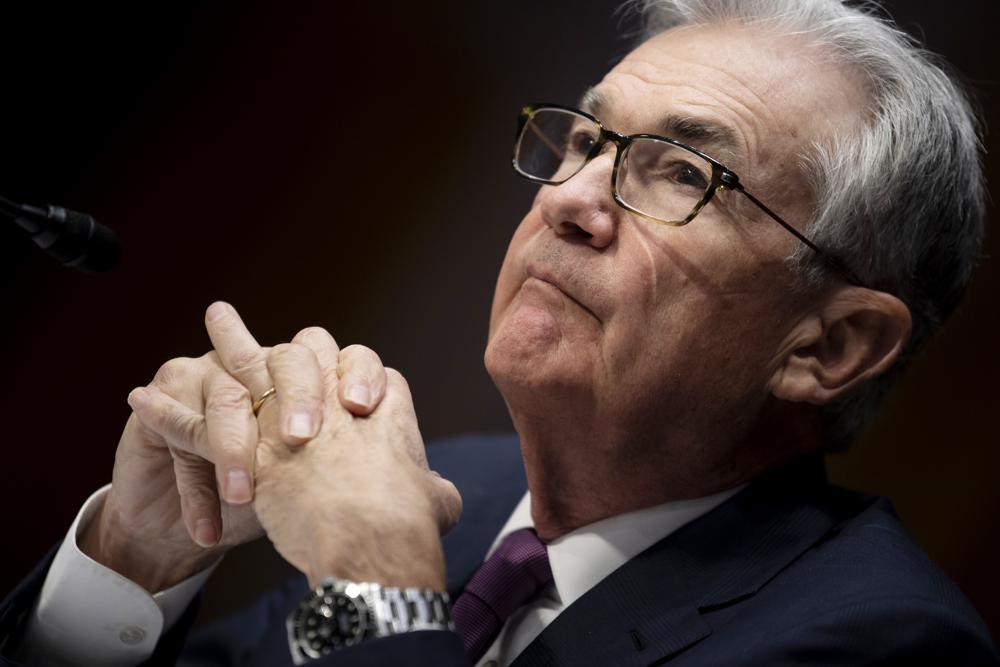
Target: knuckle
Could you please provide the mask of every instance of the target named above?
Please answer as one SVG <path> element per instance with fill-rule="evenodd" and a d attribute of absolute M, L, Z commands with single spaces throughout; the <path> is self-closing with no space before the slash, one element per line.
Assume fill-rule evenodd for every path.
<path fill-rule="evenodd" d="M 274 356 L 280 356 L 288 354 L 292 348 L 293 343 L 279 343 L 272 348 L 271 355 Z"/>
<path fill-rule="evenodd" d="M 370 348 L 361 344 L 351 344 L 340 351 L 341 356 L 373 356 L 377 358 L 378 355 Z"/>
<path fill-rule="evenodd" d="M 307 370 L 311 367 L 318 367 L 318 361 L 314 352 L 308 347 L 295 343 L 285 343 L 274 347 L 268 360 L 269 369 L 279 372 L 283 372 L 287 376 L 290 371 L 298 371 Z"/>
<path fill-rule="evenodd" d="M 199 421 L 188 416 L 174 411 L 165 411 L 158 414 L 158 420 L 162 429 L 184 444 L 188 449 L 193 449 L 198 441 L 199 437 Z"/>
<path fill-rule="evenodd" d="M 332 341 L 335 345 L 336 342 L 331 334 L 325 328 L 317 326 L 311 326 L 303 329 L 296 334 L 295 340 L 305 341 L 306 340 L 327 344 Z"/>
<path fill-rule="evenodd" d="M 170 388 L 177 387 L 190 381 L 196 364 L 195 360 L 188 357 L 178 357 L 169 360 L 160 366 L 155 375 L 151 384 L 160 388 Z"/>
<path fill-rule="evenodd" d="M 340 351 L 341 359 L 344 363 L 358 364 L 373 367 L 382 367 L 382 362 L 378 354 L 372 349 L 360 344 L 353 344 Z"/>
<path fill-rule="evenodd" d="M 199 457 L 183 450 L 170 446 L 168 450 L 172 457 L 175 475 L 178 487 L 182 487 L 182 484 L 191 485 L 197 482 L 203 482 L 205 478 L 204 468 L 205 462 Z"/>
<path fill-rule="evenodd" d="M 385 370 L 387 379 L 390 384 L 397 385 L 408 390 L 409 389 L 409 385 L 406 379 L 396 368 L 386 367 Z"/>
<path fill-rule="evenodd" d="M 268 359 L 269 363 L 285 363 L 291 358 L 298 354 L 298 346 L 291 343 L 283 343 L 276 345 L 271 349 Z"/>
<path fill-rule="evenodd" d="M 386 398 L 388 399 L 394 395 L 397 398 L 387 402 L 389 404 L 401 407 L 412 403 L 412 395 L 409 384 L 403 375 L 393 368 L 385 368 L 386 386 Z"/>
<path fill-rule="evenodd" d="M 207 510 L 212 509 L 217 502 L 217 496 L 214 490 L 201 475 L 192 474 L 188 475 L 177 475 L 177 490 L 187 510 L 203 515 Z"/>
<path fill-rule="evenodd" d="M 244 386 L 235 384 L 233 385 L 226 385 L 215 386 L 206 398 L 206 412 L 228 411 L 248 406 L 250 402 L 250 393 Z"/>
<path fill-rule="evenodd" d="M 282 395 L 284 404 L 290 406 L 302 406 L 312 408 L 320 399 L 309 387 L 299 386 L 283 388 L 280 393 Z"/>
<path fill-rule="evenodd" d="M 194 444 L 197 439 L 197 430 L 196 425 L 193 420 L 187 419 L 180 417 L 174 417 L 176 431 L 183 440 L 190 445 Z"/>
<path fill-rule="evenodd" d="M 230 358 L 231 367 L 234 373 L 239 374 L 258 369 L 261 365 L 263 360 L 261 352 L 254 349 L 242 349 L 234 352 Z"/>
<path fill-rule="evenodd" d="M 295 342 L 287 343 L 288 349 L 285 353 L 298 359 L 315 358 L 315 354 L 312 349 L 305 345 Z"/>

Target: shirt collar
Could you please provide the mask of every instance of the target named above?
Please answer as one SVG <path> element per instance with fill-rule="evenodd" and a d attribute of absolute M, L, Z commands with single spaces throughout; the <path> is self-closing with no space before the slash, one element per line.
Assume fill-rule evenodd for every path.
<path fill-rule="evenodd" d="M 556 593 L 563 606 L 568 606 L 626 562 L 687 523 L 705 514 L 743 489 L 745 485 L 701 498 L 674 501 L 608 518 L 577 529 L 549 543 L 547 547 Z M 534 523 L 531 515 L 529 490 L 522 498 L 494 541 L 487 555 L 487 559 L 507 535 L 522 528 L 534 528 Z"/>

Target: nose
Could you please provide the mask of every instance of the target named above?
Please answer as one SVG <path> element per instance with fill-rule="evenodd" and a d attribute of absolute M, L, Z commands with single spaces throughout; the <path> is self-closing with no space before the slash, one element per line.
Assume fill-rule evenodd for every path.
<path fill-rule="evenodd" d="M 615 157 L 614 146 L 610 142 L 602 154 L 588 162 L 582 170 L 565 182 L 556 186 L 544 186 L 539 198 L 540 211 L 543 219 L 557 234 L 571 240 L 584 242 L 596 248 L 605 248 L 615 241 L 618 225 L 618 217 L 623 210 L 615 204 L 611 192 L 611 174 Z"/>

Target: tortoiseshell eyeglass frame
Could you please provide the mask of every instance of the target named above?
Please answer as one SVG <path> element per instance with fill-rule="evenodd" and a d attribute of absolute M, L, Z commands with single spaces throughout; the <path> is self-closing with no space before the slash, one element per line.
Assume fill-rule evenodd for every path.
<path fill-rule="evenodd" d="M 854 273 L 839 261 L 824 251 L 744 188 L 737 174 L 716 159 L 691 146 L 671 138 L 652 134 L 642 134 L 624 135 L 609 129 L 595 116 L 575 108 L 552 103 L 537 103 L 524 106 L 520 113 L 517 133 L 515 137 L 512 165 L 517 174 L 531 181 L 549 185 L 558 185 L 565 182 L 581 171 L 591 160 L 600 155 L 607 143 L 614 143 L 616 152 L 611 178 L 612 195 L 615 202 L 623 208 L 653 222 L 674 226 L 682 226 L 690 223 L 712 199 L 718 191 L 726 189 L 739 192 L 746 197 L 764 213 L 818 255 L 830 267 L 855 286 L 868 287 Z M 679 147 L 708 162 L 712 170 L 712 176 L 704 194 L 685 218 L 678 220 L 666 220 L 652 216 L 636 208 L 623 199 L 618 188 L 618 177 L 623 155 L 634 140 L 653 139 Z M 557 180 L 552 180 L 530 174 L 521 168 L 518 158 L 521 141 L 534 115 L 544 110 L 559 111 L 576 115 L 593 123 L 599 131 L 597 140 L 577 169 L 564 178 Z"/>

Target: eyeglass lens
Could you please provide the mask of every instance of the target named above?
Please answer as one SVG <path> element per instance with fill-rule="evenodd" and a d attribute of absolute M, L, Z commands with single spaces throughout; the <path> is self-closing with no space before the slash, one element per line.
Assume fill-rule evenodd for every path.
<path fill-rule="evenodd" d="M 626 205 L 648 216 L 667 222 L 684 222 L 701 204 L 712 181 L 712 165 L 707 160 L 684 148 L 659 139 L 638 137 L 632 139 L 621 157 L 615 186 L 619 196 Z M 554 183 L 562 183 L 582 169 L 601 135 L 600 127 L 590 119 L 567 110 L 542 108 L 534 111 L 523 127 L 515 151 L 515 164 L 518 170 L 530 177 Z"/>

